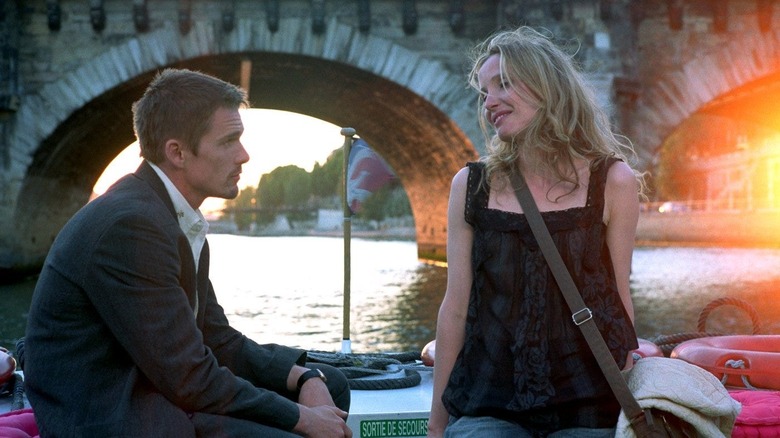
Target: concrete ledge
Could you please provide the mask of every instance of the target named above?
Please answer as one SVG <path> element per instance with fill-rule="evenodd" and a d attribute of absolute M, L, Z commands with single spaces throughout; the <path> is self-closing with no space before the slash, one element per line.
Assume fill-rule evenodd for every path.
<path fill-rule="evenodd" d="M 710 212 L 704 211 L 693 211 L 676 213 L 643 212 L 640 216 L 637 231 L 637 243 L 644 245 L 661 245 L 666 244 L 708 246 L 769 247 L 780 247 L 780 211 L 757 211 L 751 212 L 729 211 Z"/>

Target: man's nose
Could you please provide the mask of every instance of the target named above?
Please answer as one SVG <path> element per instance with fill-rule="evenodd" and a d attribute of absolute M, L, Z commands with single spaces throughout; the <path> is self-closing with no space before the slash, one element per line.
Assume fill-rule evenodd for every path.
<path fill-rule="evenodd" d="M 237 161 L 241 164 L 248 162 L 250 160 L 250 156 L 247 151 L 243 144 L 241 146 L 241 150 Z"/>

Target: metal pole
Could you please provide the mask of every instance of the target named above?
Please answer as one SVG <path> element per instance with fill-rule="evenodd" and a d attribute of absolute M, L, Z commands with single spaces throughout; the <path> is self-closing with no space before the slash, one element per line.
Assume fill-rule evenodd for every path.
<path fill-rule="evenodd" d="M 351 230 L 351 219 L 352 213 L 348 203 L 348 174 L 349 158 L 353 137 L 356 132 L 353 128 L 346 127 L 341 129 L 340 133 L 345 137 L 343 148 L 343 190 L 342 194 L 343 218 L 344 256 L 344 276 L 343 305 L 343 331 L 341 352 L 347 354 L 351 353 L 350 326 L 350 292 L 351 274 L 350 270 L 351 258 L 350 250 Z"/>

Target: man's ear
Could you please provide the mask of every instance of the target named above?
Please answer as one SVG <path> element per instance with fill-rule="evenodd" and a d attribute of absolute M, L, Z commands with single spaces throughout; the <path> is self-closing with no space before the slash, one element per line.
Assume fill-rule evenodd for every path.
<path fill-rule="evenodd" d="M 166 161 L 170 162 L 174 167 L 178 168 L 182 168 L 184 164 L 185 154 L 185 149 L 183 144 L 180 140 L 174 139 L 170 139 L 165 142 L 164 149 Z"/>

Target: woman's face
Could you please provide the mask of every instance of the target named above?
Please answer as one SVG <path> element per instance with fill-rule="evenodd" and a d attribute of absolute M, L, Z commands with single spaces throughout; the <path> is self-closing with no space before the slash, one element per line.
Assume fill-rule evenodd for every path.
<path fill-rule="evenodd" d="M 504 141 L 509 141 L 528 126 L 537 110 L 537 106 L 533 102 L 530 93 L 524 85 L 518 81 L 514 81 L 514 88 L 507 78 L 502 78 L 500 66 L 500 54 L 494 54 L 489 57 L 478 71 L 478 80 L 484 105 L 485 115 L 490 124 L 494 127 L 499 138 Z"/>

